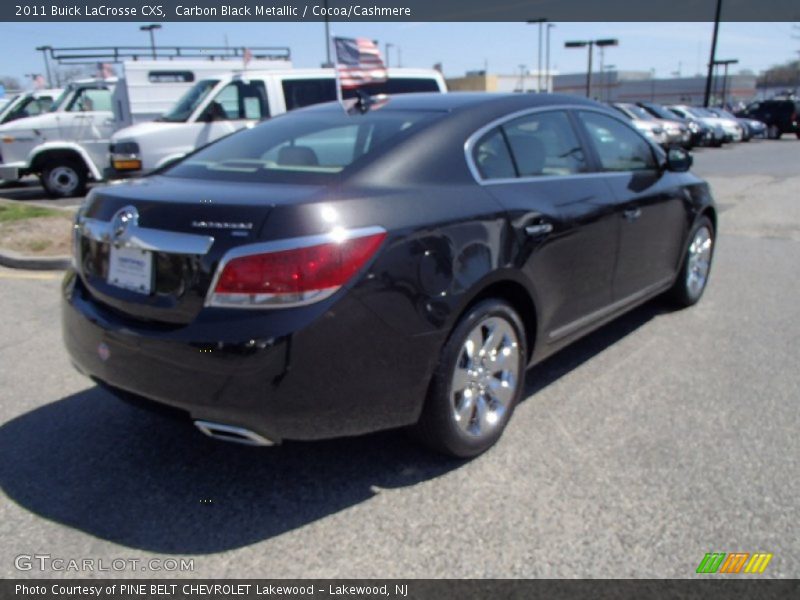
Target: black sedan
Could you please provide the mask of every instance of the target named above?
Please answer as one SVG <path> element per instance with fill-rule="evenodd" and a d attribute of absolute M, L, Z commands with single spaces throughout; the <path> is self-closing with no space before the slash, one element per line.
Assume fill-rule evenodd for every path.
<path fill-rule="evenodd" d="M 289 113 L 217 142 L 148 178 L 92 190 L 75 225 L 75 263 L 63 283 L 63 325 L 65 344 L 77 368 L 122 398 L 176 409 L 214 438 L 253 444 L 325 438 L 407 426 L 432 447 L 456 456 L 479 455 L 499 438 L 523 392 L 526 368 L 626 311 L 663 292 L 685 307 L 699 301 L 709 277 L 717 217 L 708 185 L 688 171 L 692 158 L 678 147 L 665 154 L 609 109 L 590 101 L 557 95 L 425 94 L 386 98 L 347 115 L 337 103 Z"/>

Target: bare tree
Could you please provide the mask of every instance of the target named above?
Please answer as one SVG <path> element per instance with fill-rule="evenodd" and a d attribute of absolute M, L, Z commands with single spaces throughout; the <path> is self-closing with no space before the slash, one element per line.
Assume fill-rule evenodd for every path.
<path fill-rule="evenodd" d="M 0 84 L 7 90 L 18 90 L 23 89 L 18 79 L 14 77 L 8 76 L 0 76 Z"/>

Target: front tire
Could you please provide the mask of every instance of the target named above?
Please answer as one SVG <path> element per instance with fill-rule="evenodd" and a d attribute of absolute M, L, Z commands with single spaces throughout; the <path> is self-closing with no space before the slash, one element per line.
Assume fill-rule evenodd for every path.
<path fill-rule="evenodd" d="M 433 378 L 422 414 L 414 430 L 418 438 L 429 447 L 448 455 L 461 458 L 474 457 L 486 451 L 500 438 L 522 394 L 527 356 L 525 329 L 519 316 L 511 305 L 500 299 L 487 299 L 477 304 L 458 322 L 443 349 L 439 366 Z"/>
<path fill-rule="evenodd" d="M 682 266 L 677 279 L 672 289 L 667 293 L 678 307 L 687 307 L 696 304 L 702 296 L 708 281 L 712 262 L 715 239 L 715 231 L 709 218 L 701 217 L 695 225 L 689 237 L 689 242 L 684 253 Z"/>
<path fill-rule="evenodd" d="M 773 124 L 768 126 L 767 132 L 767 136 L 769 139 L 776 140 L 780 139 L 781 135 L 782 135 L 780 129 L 777 125 Z"/>
<path fill-rule="evenodd" d="M 49 162 L 43 169 L 40 180 L 48 195 L 53 198 L 66 198 L 85 195 L 88 176 L 85 166 L 76 160 L 69 159 Z"/>

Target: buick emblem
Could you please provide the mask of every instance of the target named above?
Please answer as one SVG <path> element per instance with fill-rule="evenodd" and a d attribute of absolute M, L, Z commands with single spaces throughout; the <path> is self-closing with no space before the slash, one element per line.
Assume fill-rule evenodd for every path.
<path fill-rule="evenodd" d="M 110 348 L 104 341 L 98 344 L 97 351 L 98 355 L 103 362 L 107 361 L 110 356 Z"/>
<path fill-rule="evenodd" d="M 134 206 L 126 206 L 115 213 L 111 221 L 111 236 L 114 242 L 124 242 L 129 238 L 131 233 L 130 228 L 138 226 L 139 213 Z"/>

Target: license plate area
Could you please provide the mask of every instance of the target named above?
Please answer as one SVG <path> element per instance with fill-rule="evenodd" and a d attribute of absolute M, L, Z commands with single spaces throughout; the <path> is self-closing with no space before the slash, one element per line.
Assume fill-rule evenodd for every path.
<path fill-rule="evenodd" d="M 153 287 L 153 253 L 136 248 L 110 246 L 107 282 L 111 285 L 146 295 L 151 294 Z"/>

